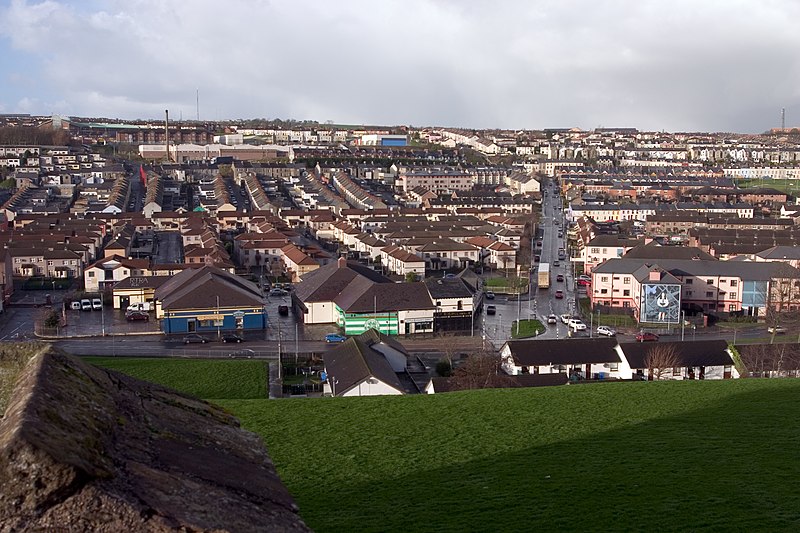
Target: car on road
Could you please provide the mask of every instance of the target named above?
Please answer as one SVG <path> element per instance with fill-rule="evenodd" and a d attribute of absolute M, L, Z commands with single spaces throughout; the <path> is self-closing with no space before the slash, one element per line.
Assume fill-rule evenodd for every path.
<path fill-rule="evenodd" d="M 772 326 L 768 328 L 768 333 L 773 334 L 784 334 L 788 331 L 785 327 L 781 326 L 777 325 L 779 326 Z"/>
<path fill-rule="evenodd" d="M 612 328 L 608 326 L 602 325 L 597 327 L 596 332 L 598 335 L 602 335 L 610 337 L 612 337 L 616 336 L 616 331 Z"/>
<path fill-rule="evenodd" d="M 494 305 L 488 305 L 486 308 L 486 314 L 489 315 L 495 315 L 496 313 L 496 306 Z"/>
<path fill-rule="evenodd" d="M 588 280 L 582 279 L 578 279 L 577 281 L 577 285 L 580 286 L 586 287 L 591 286 L 591 282 Z"/>
<path fill-rule="evenodd" d="M 245 358 L 253 358 L 256 354 L 254 350 L 250 349 L 242 349 L 234 352 L 228 353 L 228 357 L 232 358 L 236 358 L 240 357 Z"/>
<path fill-rule="evenodd" d="M 588 326 L 579 319 L 571 318 L 568 323 L 568 327 L 576 331 L 586 331 Z"/>
<path fill-rule="evenodd" d="M 244 341 L 244 338 L 240 335 L 232 333 L 227 333 L 222 335 L 222 341 L 225 343 L 240 343 Z"/>
<path fill-rule="evenodd" d="M 284 296 L 287 292 L 282 289 L 277 287 L 270 290 L 269 293 L 270 296 Z"/>
<path fill-rule="evenodd" d="M 641 332 L 635 336 L 636 342 L 653 342 L 659 340 L 659 335 L 649 332 Z"/>
<path fill-rule="evenodd" d="M 547 317 L 547 323 L 550 324 L 557 324 L 558 319 L 557 318 L 555 314 L 552 314 Z"/>
<path fill-rule="evenodd" d="M 563 233 L 561 232 L 558 233 L 558 238 L 563 238 Z"/>
<path fill-rule="evenodd" d="M 564 294 L 562 290 L 556 290 L 555 293 L 555 298 L 558 299 L 562 299 L 564 298 Z"/>
<path fill-rule="evenodd" d="M 568 324 L 568 323 L 572 317 L 570 314 L 564 314 L 560 315 L 561 322 L 564 324 Z"/>
<path fill-rule="evenodd" d="M 279 305 L 278 307 L 278 311 L 279 315 L 284 316 L 288 316 L 289 314 L 289 307 L 286 305 Z"/>
<path fill-rule="evenodd" d="M 560 261 L 557 260 L 553 262 L 553 266 L 557 267 L 560 266 Z"/>
<path fill-rule="evenodd" d="M 126 313 L 126 321 L 149 321 L 149 314 L 145 312 L 139 311 L 132 312 Z"/>
<path fill-rule="evenodd" d="M 204 344 L 208 342 L 207 338 L 201 335 L 197 334 L 189 334 L 184 336 L 182 341 L 184 344 L 199 343 Z"/>
<path fill-rule="evenodd" d="M 558 274 L 556 277 L 556 281 L 559 282 L 564 282 L 565 277 L 561 274 Z"/>
<path fill-rule="evenodd" d="M 485 298 L 491 300 L 495 299 L 495 294 L 491 291 L 487 291 L 485 294 Z"/>
<path fill-rule="evenodd" d="M 344 336 L 339 334 L 329 334 L 325 336 L 325 342 L 328 343 L 342 343 L 346 341 L 348 339 Z"/>

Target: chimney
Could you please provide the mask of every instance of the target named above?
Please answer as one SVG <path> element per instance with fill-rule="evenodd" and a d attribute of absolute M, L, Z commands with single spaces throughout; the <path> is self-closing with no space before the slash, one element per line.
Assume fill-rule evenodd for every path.
<path fill-rule="evenodd" d="M 347 265 L 347 261 L 345 257 L 340 257 L 337 262 L 337 268 L 345 268 Z"/>

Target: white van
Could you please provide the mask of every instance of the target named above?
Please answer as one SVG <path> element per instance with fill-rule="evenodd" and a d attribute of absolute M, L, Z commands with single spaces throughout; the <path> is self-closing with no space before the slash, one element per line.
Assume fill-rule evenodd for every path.
<path fill-rule="evenodd" d="M 82 307 L 81 306 L 81 302 L 77 300 L 70 302 L 70 309 L 80 311 Z"/>
<path fill-rule="evenodd" d="M 92 301 L 92 308 L 95 310 L 102 310 L 103 306 L 102 301 L 100 298 L 94 298 Z"/>
<path fill-rule="evenodd" d="M 84 311 L 91 311 L 92 309 L 92 304 L 91 300 L 87 299 L 82 299 L 80 303 L 81 305 L 81 310 Z"/>
<path fill-rule="evenodd" d="M 130 304 L 125 311 L 129 313 L 134 312 L 149 312 L 152 306 L 151 302 L 144 302 L 140 303 L 136 303 Z"/>

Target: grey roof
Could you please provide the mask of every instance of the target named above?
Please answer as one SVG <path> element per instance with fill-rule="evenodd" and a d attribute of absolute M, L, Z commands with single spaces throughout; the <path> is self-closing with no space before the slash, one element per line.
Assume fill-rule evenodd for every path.
<path fill-rule="evenodd" d="M 756 254 L 760 257 L 767 259 L 800 259 L 800 246 L 775 246 L 764 250 Z"/>
<path fill-rule="evenodd" d="M 733 361 L 727 350 L 727 341 L 723 339 L 712 340 L 647 343 L 635 342 L 620 343 L 620 347 L 627 361 L 632 369 L 642 369 L 647 368 L 646 360 L 651 350 L 655 347 L 673 346 L 678 357 L 684 367 L 733 365 Z"/>
<path fill-rule="evenodd" d="M 586 247 L 632 247 L 642 245 L 645 243 L 644 239 L 638 239 L 615 235 L 598 235 L 589 241 Z"/>
<path fill-rule="evenodd" d="M 615 348 L 618 342 L 612 338 L 598 338 L 592 339 L 581 338 L 573 339 L 523 340 L 508 341 L 507 345 L 517 366 L 541 366 L 550 365 L 573 364 L 606 363 L 621 362 Z"/>
<path fill-rule="evenodd" d="M 738 277 L 746 281 L 766 281 L 779 277 L 800 277 L 800 271 L 782 262 L 709 261 L 703 260 L 668 259 L 647 259 L 622 257 L 607 260 L 593 270 L 593 274 L 607 273 L 612 274 L 633 274 L 645 264 L 656 265 L 676 276 L 705 276 Z"/>
<path fill-rule="evenodd" d="M 301 282 L 296 285 L 295 296 L 302 302 L 332 301 L 355 281 L 360 278 L 375 283 L 393 283 L 387 278 L 373 270 L 353 262 L 348 262 L 344 265 L 340 265 L 339 260 L 328 264 L 303 276 Z"/>
<path fill-rule="evenodd" d="M 400 310 L 422 310 L 435 308 L 424 283 L 397 283 L 377 284 L 367 281 L 358 288 L 351 287 L 334 299 L 335 303 L 346 312 L 351 313 L 386 312 L 392 312 Z"/>
<path fill-rule="evenodd" d="M 653 241 L 645 245 L 641 245 L 630 249 L 624 256 L 624 258 L 657 259 L 685 259 L 690 260 L 694 258 L 711 261 L 718 261 L 716 257 L 696 247 L 676 246 L 662 246 Z"/>
<path fill-rule="evenodd" d="M 424 283 L 428 290 L 432 299 L 467 298 L 472 298 L 474 291 L 470 289 L 465 281 L 457 277 L 452 279 L 440 278 L 425 278 Z"/>
<path fill-rule="evenodd" d="M 368 378 L 373 377 L 403 393 L 404 389 L 399 379 L 384 355 L 371 347 L 377 342 L 382 342 L 386 336 L 379 334 L 377 341 L 375 335 L 367 332 L 356 337 L 351 337 L 331 351 L 323 355 L 325 368 L 331 380 L 335 380 L 335 388 L 337 396 L 343 394 Z M 402 353 L 406 353 L 405 349 L 401 349 Z"/>
<path fill-rule="evenodd" d="M 219 268 L 210 266 L 198 269 L 186 269 L 176 275 L 156 289 L 155 298 L 160 301 L 164 310 L 189 309 L 201 309 L 255 307 L 260 307 L 264 304 L 260 289 L 253 283 Z"/>

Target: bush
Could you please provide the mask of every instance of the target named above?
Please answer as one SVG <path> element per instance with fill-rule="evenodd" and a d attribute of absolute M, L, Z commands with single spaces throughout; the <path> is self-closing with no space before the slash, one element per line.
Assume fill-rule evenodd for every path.
<path fill-rule="evenodd" d="M 449 377 L 452 373 L 452 368 L 450 362 L 444 359 L 437 361 L 435 370 L 438 376 L 443 377 Z"/>

